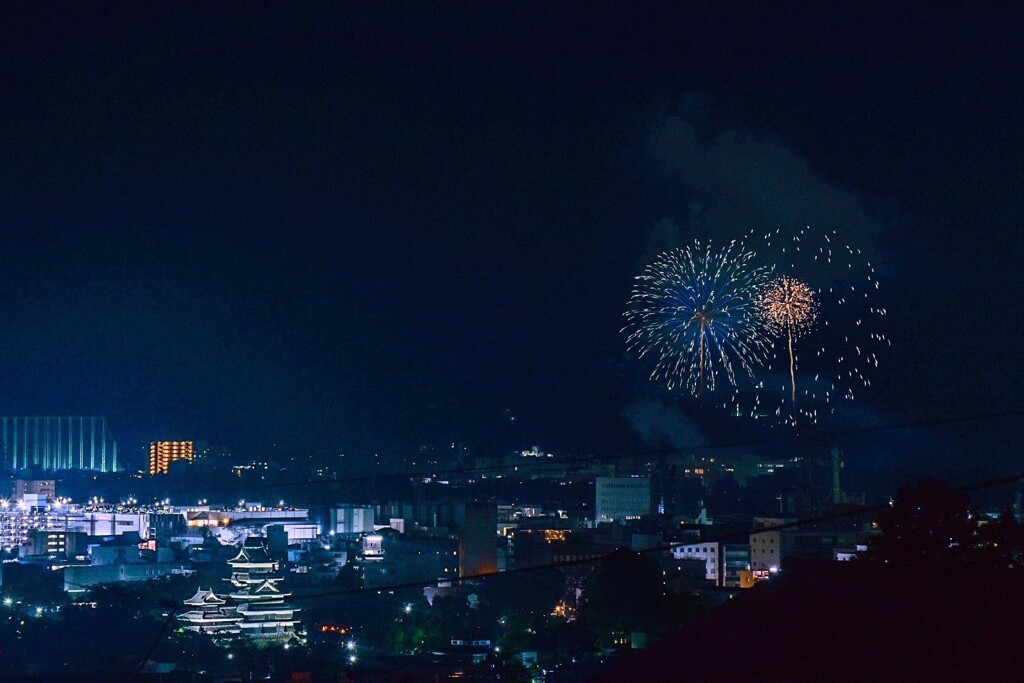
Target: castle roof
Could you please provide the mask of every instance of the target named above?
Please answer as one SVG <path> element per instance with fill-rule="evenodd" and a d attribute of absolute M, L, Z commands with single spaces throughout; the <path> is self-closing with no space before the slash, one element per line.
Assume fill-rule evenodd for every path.
<path fill-rule="evenodd" d="M 224 604 L 226 601 L 218 596 L 211 590 L 206 590 L 199 588 L 194 596 L 184 601 L 185 604 L 190 605 L 211 605 L 209 604 L 219 605 Z"/>
<path fill-rule="evenodd" d="M 255 588 L 255 593 L 263 593 L 267 592 L 280 594 L 281 592 L 275 584 L 282 579 L 266 579 L 259 586 Z"/>
<path fill-rule="evenodd" d="M 239 547 L 239 553 L 232 559 L 228 561 L 231 565 L 240 564 L 272 564 L 273 560 L 269 555 L 265 545 L 253 546 L 244 544 Z"/>

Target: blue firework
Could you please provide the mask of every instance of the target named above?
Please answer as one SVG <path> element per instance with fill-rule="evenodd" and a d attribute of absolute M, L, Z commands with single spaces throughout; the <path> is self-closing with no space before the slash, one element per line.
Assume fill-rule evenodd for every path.
<path fill-rule="evenodd" d="M 766 343 L 754 304 L 755 295 L 769 275 L 766 268 L 752 265 L 755 254 L 734 241 L 719 251 L 695 241 L 693 247 L 673 249 L 660 255 L 637 277 L 625 316 L 628 349 L 639 356 L 654 358 L 651 380 L 665 383 L 669 389 L 684 385 L 695 395 L 715 390 L 718 376 L 723 374 L 734 388 L 737 383 L 737 366 L 749 376 L 765 356 Z"/>

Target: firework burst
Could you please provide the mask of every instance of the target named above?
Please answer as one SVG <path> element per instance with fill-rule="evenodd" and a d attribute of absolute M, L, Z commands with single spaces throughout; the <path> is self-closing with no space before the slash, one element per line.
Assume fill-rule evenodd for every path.
<path fill-rule="evenodd" d="M 722 373 L 734 388 L 737 382 L 736 365 L 749 376 L 753 376 L 753 366 L 761 362 L 766 352 L 765 339 L 754 308 L 754 297 L 767 278 L 767 268 L 753 266 L 754 254 L 735 241 L 719 251 L 695 242 L 693 248 L 677 249 L 663 253 L 637 278 L 625 317 L 628 349 L 642 357 L 651 356 L 656 360 L 651 379 L 665 383 L 669 389 L 684 385 L 696 396 L 716 389 L 716 377 Z"/>
<path fill-rule="evenodd" d="M 798 279 L 786 276 L 780 276 L 767 284 L 756 294 L 755 307 L 766 328 L 773 334 L 787 337 L 791 386 L 791 400 L 795 415 L 796 392 L 795 359 L 793 347 L 795 339 L 812 329 L 816 314 L 815 292 L 806 284 Z"/>
<path fill-rule="evenodd" d="M 875 267 L 859 247 L 845 243 L 837 231 L 821 231 L 807 227 L 789 232 L 778 230 L 747 238 L 758 243 L 759 255 L 771 269 L 771 280 L 755 296 L 757 312 L 766 333 L 776 338 L 800 339 L 800 347 L 777 344 L 767 356 L 756 391 L 742 397 L 743 409 L 736 400 L 735 413 L 768 418 L 774 405 L 775 418 L 790 424 L 812 424 L 833 411 L 843 402 L 854 400 L 862 390 L 871 386 L 885 352 L 891 343 L 884 333 L 888 311 L 878 303 L 880 288 Z M 790 289 L 774 287 L 788 281 L 795 283 Z"/>

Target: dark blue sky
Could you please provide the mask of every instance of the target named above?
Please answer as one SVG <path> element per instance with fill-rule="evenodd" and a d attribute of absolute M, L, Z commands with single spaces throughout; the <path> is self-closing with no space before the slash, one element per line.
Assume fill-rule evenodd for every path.
<path fill-rule="evenodd" d="M 858 205 L 844 220 L 855 231 L 861 216 L 891 294 L 892 375 L 861 406 L 868 421 L 1020 407 L 1021 258 L 1021 68 L 1014 39 L 1021 24 L 1014 13 L 961 8 L 867 10 L 858 6 L 685 8 L 661 5 L 551 7 L 504 4 L 435 13 L 426 9 L 199 5 L 82 7 L 32 3 L 4 7 L 0 45 L 0 170 L 0 412 L 7 414 L 104 414 L 129 450 L 154 437 L 195 437 L 256 454 L 273 442 L 286 452 L 403 454 L 419 444 L 462 440 L 484 449 L 505 439 L 584 452 L 636 448 L 638 440 L 624 412 L 648 391 L 623 353 L 621 315 L 635 269 L 651 246 L 651 227 L 668 216 L 686 233 L 695 197 L 714 206 L 719 188 L 778 173 L 795 202 L 847 193 Z M 673 165 L 660 133 L 668 125 L 690 126 L 702 136 L 701 159 L 714 160 L 721 131 L 739 131 L 756 176 L 700 187 L 701 161 Z M 983 452 L 996 470 L 1011 457 L 1013 428 L 951 436 L 953 457 Z"/>

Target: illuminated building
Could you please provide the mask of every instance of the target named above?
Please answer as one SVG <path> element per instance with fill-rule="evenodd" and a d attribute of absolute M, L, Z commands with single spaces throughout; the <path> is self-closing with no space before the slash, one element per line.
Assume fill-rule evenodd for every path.
<path fill-rule="evenodd" d="M 149 450 L 149 475 L 166 474 L 171 463 L 176 461 L 183 460 L 192 463 L 195 454 L 194 441 L 159 441 L 150 443 Z"/>
<path fill-rule="evenodd" d="M 72 558 L 85 552 L 86 546 L 86 535 L 81 533 L 58 530 L 34 529 L 29 532 L 21 551 L 21 556 L 41 556 L 56 560 Z"/>
<path fill-rule="evenodd" d="M 19 479 L 15 481 L 14 500 L 22 500 L 26 494 L 43 496 L 49 499 L 55 498 L 55 480 L 23 480 Z"/>
<path fill-rule="evenodd" d="M 370 506 L 341 505 L 334 508 L 330 511 L 330 531 L 336 534 L 345 535 L 355 535 L 373 532 L 375 521 L 374 508 Z"/>
<path fill-rule="evenodd" d="M 639 518 L 651 513 L 651 492 L 650 479 L 645 477 L 596 477 L 595 482 L 595 522 L 608 522 Z"/>
<path fill-rule="evenodd" d="M 232 571 L 229 581 L 235 589 L 228 597 L 236 604 L 235 610 L 241 619 L 238 625 L 243 635 L 255 638 L 289 639 L 294 635 L 299 622 L 295 617 L 295 612 L 299 610 L 283 602 L 291 594 L 281 592 L 277 585 L 283 579 L 276 577 L 277 565 L 270 557 L 262 539 L 247 539 L 240 548 L 236 557 L 228 561 Z"/>
<path fill-rule="evenodd" d="M 92 536 L 118 536 L 128 533 L 137 533 L 144 538 L 149 537 L 149 522 L 150 516 L 149 512 L 129 511 L 85 510 L 75 510 L 66 512 L 62 517 L 66 527 L 69 531 L 78 531 L 86 533 Z"/>
<path fill-rule="evenodd" d="M 242 620 L 235 611 L 225 609 L 227 601 L 208 590 L 199 589 L 194 596 L 184 601 L 189 610 L 177 616 L 179 620 L 186 622 L 185 628 L 192 631 L 214 635 L 237 634 L 241 631 L 237 623 Z"/>
<path fill-rule="evenodd" d="M 783 544 L 788 544 L 792 534 L 784 533 L 784 529 L 774 528 L 786 525 L 791 525 L 797 520 L 786 518 L 755 517 L 753 521 L 754 531 L 750 533 L 751 558 L 751 568 L 762 578 L 767 576 L 766 572 L 770 573 L 778 571 L 781 566 L 785 549 Z"/>
<path fill-rule="evenodd" d="M 365 561 L 379 561 L 384 559 L 383 538 L 382 534 L 368 534 L 361 537 L 361 553 Z"/>
<path fill-rule="evenodd" d="M 719 587 L 750 588 L 754 583 L 755 573 L 751 569 L 751 546 L 745 543 L 725 543 L 717 541 L 679 545 L 672 548 L 673 557 L 678 560 L 689 559 L 696 559 L 705 561 L 705 578 Z"/>
<path fill-rule="evenodd" d="M 678 559 L 699 559 L 705 562 L 707 580 L 713 582 L 716 586 L 721 585 L 721 577 L 720 544 L 716 542 L 703 542 L 672 547 L 673 558 Z"/>
<path fill-rule="evenodd" d="M 104 417 L 53 416 L 47 417 L 30 417 L 8 416 L 0 418 L 0 466 L 13 470 L 27 469 L 34 467 L 46 470 L 94 470 L 104 472 L 118 472 L 117 451 L 117 442 L 113 440 Z"/>
<path fill-rule="evenodd" d="M 264 539 L 249 538 L 240 546 L 238 554 L 228 562 L 231 568 L 231 576 L 227 579 L 234 589 L 226 596 L 217 595 L 211 590 L 199 589 L 195 595 L 183 602 L 188 609 L 176 617 L 185 623 L 187 629 L 216 636 L 240 634 L 254 639 L 287 641 L 297 636 L 296 629 L 300 622 L 294 616 L 299 610 L 283 601 L 291 594 L 281 592 L 277 585 L 282 579 L 277 576 L 278 566 L 268 554 Z"/>

